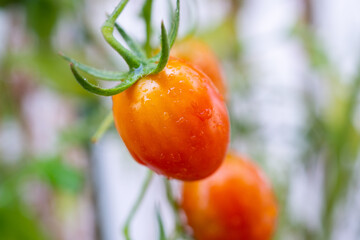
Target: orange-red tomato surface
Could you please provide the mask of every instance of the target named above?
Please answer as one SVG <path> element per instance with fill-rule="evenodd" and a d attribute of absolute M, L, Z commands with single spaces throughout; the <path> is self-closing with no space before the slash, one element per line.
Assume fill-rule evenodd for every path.
<path fill-rule="evenodd" d="M 124 92 L 113 96 L 113 112 L 116 127 L 128 149 L 136 161 L 148 167 L 158 173 L 168 177 L 183 180 L 197 180 L 207 177 L 221 165 L 227 151 L 229 140 L 229 120 L 226 106 L 222 97 L 206 75 L 181 60 L 171 57 L 164 70 L 157 74 L 144 77 Z"/>
<path fill-rule="evenodd" d="M 226 97 L 226 85 L 223 72 L 220 64 L 217 58 L 214 53 L 208 45 L 202 41 L 198 39 L 194 38 L 188 38 L 186 39 L 175 43 L 171 51 L 171 55 L 178 58 L 182 59 L 186 61 L 200 70 L 210 77 L 214 84 L 222 95 Z"/>
<path fill-rule="evenodd" d="M 232 153 L 227 155 L 226 159 L 221 167 L 212 175 L 204 180 L 184 183 L 182 191 L 182 200 L 181 205 L 186 214 L 188 223 L 192 228 L 196 240 L 270 240 L 276 224 L 277 214 L 277 205 L 273 193 L 269 184 L 260 171 L 254 164 L 243 158 Z"/>

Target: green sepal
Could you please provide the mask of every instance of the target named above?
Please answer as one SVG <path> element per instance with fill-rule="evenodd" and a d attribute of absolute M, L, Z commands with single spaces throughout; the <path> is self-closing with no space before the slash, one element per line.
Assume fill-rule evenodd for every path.
<path fill-rule="evenodd" d="M 126 43 L 129 47 L 134 53 L 136 55 L 140 58 L 145 60 L 146 57 L 143 51 L 139 45 L 132 39 L 118 23 L 115 23 L 115 27 L 120 34 L 122 36 Z"/>
<path fill-rule="evenodd" d="M 170 49 L 169 42 L 166 30 L 163 21 L 161 24 L 161 50 L 160 55 L 159 62 L 156 68 L 150 73 L 154 74 L 158 73 L 163 70 L 167 63 L 169 58 L 170 53 Z"/>
<path fill-rule="evenodd" d="M 66 60 L 74 65 L 74 66 L 90 75 L 96 78 L 100 78 L 101 80 L 112 81 L 120 81 L 127 77 L 128 74 L 126 73 L 111 71 L 100 70 L 86 65 L 79 62 L 71 58 L 66 56 L 61 53 L 59 53 L 60 56 Z"/>
<path fill-rule="evenodd" d="M 100 87 L 93 84 L 89 82 L 79 74 L 74 65 L 71 62 L 70 66 L 71 70 L 77 81 L 84 89 L 90 92 L 100 95 L 107 96 L 111 96 L 119 93 L 125 90 L 131 86 L 131 85 L 137 81 L 137 79 L 129 78 L 129 77 L 124 81 L 112 88 L 106 89 Z"/>

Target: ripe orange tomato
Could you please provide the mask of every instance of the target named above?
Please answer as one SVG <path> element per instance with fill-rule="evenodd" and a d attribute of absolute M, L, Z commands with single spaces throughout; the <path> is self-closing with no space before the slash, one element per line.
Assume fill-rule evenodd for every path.
<path fill-rule="evenodd" d="M 229 141 L 229 120 L 226 106 L 222 97 L 215 88 L 207 76 L 179 59 L 170 58 L 164 70 L 157 74 L 147 76 L 141 79 L 124 92 L 113 96 L 113 110 L 115 125 L 129 151 L 137 161 L 158 173 L 168 177 L 183 180 L 197 180 L 207 177 L 220 166 L 225 156 Z"/>
<path fill-rule="evenodd" d="M 188 224 L 192 227 L 194 236 L 198 240 L 266 240 L 270 239 L 276 225 L 277 213 L 277 206 L 270 186 L 258 168 L 252 163 L 239 156 L 231 153 L 227 155 L 226 159 L 221 167 L 212 175 L 204 180 L 193 182 L 186 182 L 183 184 L 181 205 L 187 217 Z"/>
<path fill-rule="evenodd" d="M 198 39 L 194 38 L 188 38 L 179 42 L 175 43 L 171 51 L 171 56 L 177 57 L 186 61 L 197 68 L 205 73 L 212 80 L 214 84 L 222 95 L 226 97 L 226 85 L 222 69 L 218 60 L 214 53 L 207 44 Z"/>

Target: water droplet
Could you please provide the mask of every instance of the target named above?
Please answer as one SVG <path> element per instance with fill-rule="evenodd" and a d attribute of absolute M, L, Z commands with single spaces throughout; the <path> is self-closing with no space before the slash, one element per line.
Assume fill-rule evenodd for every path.
<path fill-rule="evenodd" d="M 178 124 L 182 123 L 183 121 L 184 123 L 185 118 L 184 117 L 180 117 L 176 122 Z"/>

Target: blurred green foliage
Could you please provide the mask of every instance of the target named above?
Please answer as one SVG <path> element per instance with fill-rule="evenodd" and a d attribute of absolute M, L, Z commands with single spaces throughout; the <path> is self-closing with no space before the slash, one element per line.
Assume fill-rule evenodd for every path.
<path fill-rule="evenodd" d="M 305 162 L 310 160 L 315 161 L 325 160 L 325 180 L 325 189 L 323 199 L 323 206 L 322 221 L 323 227 L 309 239 L 330 239 L 333 233 L 335 221 L 335 211 L 341 207 L 343 202 L 348 196 L 355 171 L 354 167 L 359 153 L 360 139 L 360 133 L 356 126 L 356 122 L 354 122 L 360 89 L 360 70 L 348 84 L 340 75 L 337 68 L 330 60 L 316 36 L 313 28 L 299 23 L 295 29 L 295 34 L 302 42 L 313 70 L 322 76 L 322 80 L 321 84 L 324 90 L 328 92 L 328 97 L 322 107 L 316 92 L 307 92 L 304 96 L 304 104 L 307 109 L 307 119 L 310 124 L 304 129 L 307 146 L 304 150 L 303 158 Z"/>
<path fill-rule="evenodd" d="M 84 5 L 82 0 L 73 1 L 71 0 L 22 0 L 14 1 L 0 0 L 0 9 L 2 7 L 10 13 L 15 13 L 19 11 L 25 15 L 24 29 L 27 30 L 26 36 L 34 40 L 27 43 L 24 50 L 20 51 L 12 51 L 17 49 L 7 48 L 0 64 L 0 68 L 2 68 L 2 80 L 6 81 L 9 77 L 10 71 L 25 71 L 31 74 L 32 78 L 64 94 L 68 94 L 77 95 L 83 97 L 94 97 L 85 91 L 74 81 L 68 66 L 61 58 L 58 54 L 59 49 L 53 49 L 53 39 L 60 21 L 67 17 L 72 17 L 74 21 L 78 14 L 81 14 L 81 7 Z M 86 31 L 80 31 L 76 34 L 87 34 L 86 37 L 91 37 Z M 77 52 L 78 58 L 81 59 L 84 57 L 82 52 Z M 11 38 L 7 41 L 11 42 Z"/>
<path fill-rule="evenodd" d="M 24 8 L 28 29 L 34 32 L 38 38 L 41 44 L 50 44 L 51 37 L 58 22 L 61 14 L 67 11 L 74 10 L 76 9 L 76 4 L 83 1 L 81 0 L 74 1 L 70 0 L 0 0 L 0 7 L 19 7 Z"/>
<path fill-rule="evenodd" d="M 84 184 L 84 178 L 82 173 L 78 170 L 65 163 L 58 155 L 54 157 L 35 159 L 28 159 L 26 163 L 19 166 L 6 166 L 6 164 L 0 162 L 0 231 L 1 239 L 11 240 L 30 239 L 28 240 L 48 239 L 46 232 L 38 221 L 39 220 L 29 204 L 23 201 L 22 190 L 25 186 L 33 181 L 39 181 L 45 183 L 54 191 L 67 192 L 73 194 L 80 193 Z"/>
<path fill-rule="evenodd" d="M 0 10 L 6 11 L 9 22 L 11 26 L 9 34 L 5 36 L 3 44 L 5 49 L 0 58 L 0 123 L 15 121 L 24 138 L 30 139 L 27 127 L 31 127 L 25 118 L 23 111 L 24 97 L 30 92 L 38 90 L 40 86 L 58 92 L 58 96 L 69 99 L 80 108 L 87 109 L 83 106 L 92 104 L 92 110 L 79 113 L 79 122 L 85 121 L 96 122 L 92 116 L 99 108 L 98 100 L 80 87 L 74 80 L 68 65 L 56 52 L 60 51 L 54 47 L 54 37 L 57 33 L 58 27 L 65 16 L 74 20 L 78 18 L 76 24 L 81 24 L 84 19 L 80 18 L 83 1 L 61 0 L 0 0 Z M 46 228 L 39 215 L 38 211 L 27 199 L 27 189 L 31 190 L 39 186 L 48 190 L 53 202 L 58 197 L 65 195 L 76 197 L 82 194 L 85 184 L 84 169 L 79 170 L 65 160 L 66 152 L 76 143 L 80 149 L 88 149 L 91 132 L 79 123 L 78 127 L 68 127 L 73 131 L 65 133 L 58 132 L 59 138 L 58 148 L 49 156 L 45 156 L 34 154 L 25 147 L 21 157 L 12 161 L 2 161 L 7 158 L 0 150 L 0 239 L 9 240 L 20 240 L 27 239 L 31 240 L 54 239 L 58 238 Z M 78 44 L 82 44 L 90 35 L 82 36 L 87 31 L 79 31 L 74 39 L 79 39 Z M 84 58 L 83 48 L 75 53 L 79 59 Z M 21 42 L 21 46 L 14 47 L 14 37 L 18 38 L 15 42 Z M 14 76 L 21 76 L 21 81 L 14 81 Z M 21 35 L 15 35 L 18 30 L 22 31 Z M 25 38 L 19 40 L 19 36 Z"/>
<path fill-rule="evenodd" d="M 83 185 L 83 178 L 82 173 L 70 166 L 64 163 L 59 156 L 48 159 L 42 159 L 38 160 L 32 170 L 36 176 L 37 176 L 43 181 L 49 184 L 54 189 L 74 193 L 78 193 L 82 189 Z"/>
<path fill-rule="evenodd" d="M 29 211 L 27 207 L 22 204 L 18 202 L 13 202 L 5 206 L 0 205 L 0 229 L 1 239 L 8 240 L 18 240 L 22 239 L 35 240 L 40 240 L 49 239 L 45 235 L 43 230 L 39 224 L 36 218 Z"/>

